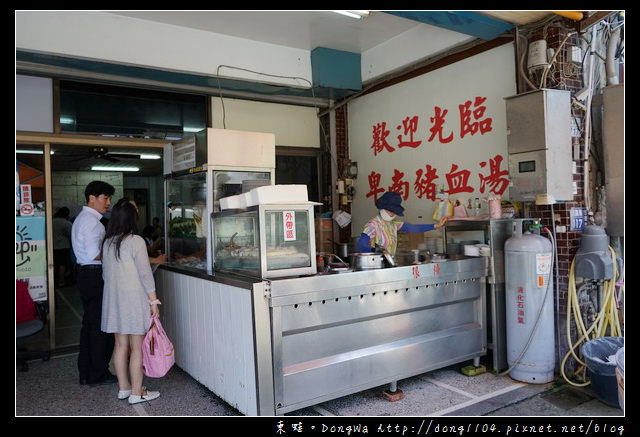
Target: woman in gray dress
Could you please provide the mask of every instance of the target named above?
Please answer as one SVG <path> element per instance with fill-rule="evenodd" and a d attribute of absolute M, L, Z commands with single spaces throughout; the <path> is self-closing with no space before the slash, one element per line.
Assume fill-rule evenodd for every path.
<path fill-rule="evenodd" d="M 102 259 L 104 286 L 101 328 L 103 332 L 114 333 L 115 341 L 113 360 L 119 387 L 118 399 L 127 399 L 130 405 L 158 398 L 160 393 L 146 390 L 143 386 L 142 343 L 149 325 L 150 317 L 159 317 L 159 302 L 157 298 L 154 279 L 144 239 L 138 235 L 136 225 L 137 207 L 127 199 L 121 199 L 113 208 L 102 245 Z"/>

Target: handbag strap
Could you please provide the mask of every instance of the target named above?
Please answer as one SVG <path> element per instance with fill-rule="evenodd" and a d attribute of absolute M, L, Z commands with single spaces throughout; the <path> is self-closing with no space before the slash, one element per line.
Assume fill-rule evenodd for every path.
<path fill-rule="evenodd" d="M 154 356 L 155 340 L 153 333 L 154 335 L 154 330 L 156 326 L 155 321 L 153 319 L 149 329 L 150 337 L 150 354 Z"/>

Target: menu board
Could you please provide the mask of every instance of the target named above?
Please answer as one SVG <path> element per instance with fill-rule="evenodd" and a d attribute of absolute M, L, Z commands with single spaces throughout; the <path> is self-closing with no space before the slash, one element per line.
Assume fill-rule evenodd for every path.
<path fill-rule="evenodd" d="M 176 173 L 203 166 L 206 162 L 207 158 L 207 136 L 206 129 L 196 133 L 180 140 L 172 143 L 172 172 Z"/>
<path fill-rule="evenodd" d="M 196 166 L 196 140 L 194 135 L 174 143 L 173 142 L 172 161 L 172 171 L 175 172 L 192 168 Z"/>

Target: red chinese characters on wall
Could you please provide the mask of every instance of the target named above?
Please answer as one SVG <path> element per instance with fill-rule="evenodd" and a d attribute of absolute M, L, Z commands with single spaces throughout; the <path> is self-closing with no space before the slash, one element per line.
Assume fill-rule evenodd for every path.
<path fill-rule="evenodd" d="M 386 139 L 390 133 L 390 131 L 386 129 L 386 123 L 382 122 L 373 127 L 373 143 L 371 147 L 373 150 L 375 155 L 385 150 L 391 152 L 393 152 L 395 149 L 391 147 L 388 143 Z"/>
<path fill-rule="evenodd" d="M 416 178 L 414 184 L 414 191 L 417 197 L 434 200 L 436 197 L 437 187 L 434 181 L 438 179 L 437 170 L 427 163 L 424 173 L 422 169 L 416 170 Z"/>
<path fill-rule="evenodd" d="M 375 156 L 383 152 L 392 152 L 404 147 L 417 148 L 422 144 L 422 140 L 417 139 L 421 133 L 419 126 L 420 117 L 415 115 L 406 117 L 395 129 L 401 133 L 397 137 L 397 143 L 391 145 L 387 140 L 391 133 L 386 122 L 380 122 L 373 126 L 371 148 Z M 486 116 L 485 97 L 477 96 L 458 106 L 459 138 L 463 138 L 468 135 L 483 134 L 492 131 L 493 118 Z M 432 116 L 428 117 L 430 123 L 427 142 L 438 142 L 443 144 L 450 143 L 455 137 L 453 130 L 446 130 L 445 126 L 449 110 L 435 105 Z"/>
<path fill-rule="evenodd" d="M 460 121 L 460 136 L 462 139 L 465 135 L 469 134 L 473 135 L 479 132 L 483 134 L 492 130 L 492 118 L 488 117 L 484 119 L 484 114 L 487 108 L 482 104 L 486 101 L 486 97 L 475 97 L 472 110 L 472 101 L 467 101 L 464 105 L 459 105 Z"/>
<path fill-rule="evenodd" d="M 440 191 L 449 195 L 464 193 L 471 193 L 475 191 L 471 183 L 477 180 L 470 169 L 462 168 L 454 162 L 446 174 L 440 176 L 437 169 L 428 164 L 414 171 L 415 178 L 398 169 L 393 170 L 389 185 L 383 184 L 383 175 L 372 170 L 368 177 L 369 190 L 365 195 L 375 200 L 386 191 L 397 191 L 406 201 L 412 192 L 417 198 L 435 201 Z M 403 148 L 415 149 L 423 145 L 419 135 L 428 135 L 427 142 L 451 143 L 457 133 L 447 127 L 447 119 L 451 117 L 448 110 L 435 105 L 432 116 L 428 117 L 430 127 L 423 132 L 420 127 L 420 117 L 416 115 L 406 117 L 395 127 L 398 132 L 396 143 L 390 144 L 391 132 L 386 122 L 377 123 L 373 128 L 371 148 L 375 157 L 385 153 L 392 153 Z M 484 134 L 491 131 L 493 119 L 486 114 L 486 97 L 477 96 L 458 106 L 459 130 L 456 135 L 461 139 L 468 135 Z M 500 154 L 478 164 L 481 172 L 477 174 L 479 181 L 479 193 L 501 195 L 506 191 L 509 183 L 507 170 L 502 168 L 504 158 Z M 445 187 L 443 191 L 437 188 Z"/>
<path fill-rule="evenodd" d="M 437 138 L 440 143 L 450 143 L 453 139 L 453 132 L 449 133 L 449 135 L 445 137 L 443 133 L 445 118 L 449 110 L 443 110 L 439 107 L 436 106 L 434 109 L 435 115 L 429 119 L 431 120 L 432 126 L 430 129 L 431 134 L 428 140 L 431 143 L 437 135 Z"/>
<path fill-rule="evenodd" d="M 407 117 L 402 121 L 402 125 L 397 126 L 397 130 L 402 130 L 402 134 L 397 136 L 398 140 L 398 148 L 407 147 L 415 148 L 421 145 L 422 141 L 414 141 L 414 135 L 417 131 L 418 125 L 418 116 L 411 117 L 411 118 Z"/>
<path fill-rule="evenodd" d="M 508 171 L 500 169 L 503 159 L 502 155 L 497 155 L 494 158 L 489 160 L 489 173 L 486 177 L 480 174 L 480 192 L 483 193 L 487 190 L 487 192 L 501 195 L 507 188 L 509 184 L 508 175 Z M 480 164 L 482 168 L 486 167 L 487 163 L 482 161 Z"/>
<path fill-rule="evenodd" d="M 387 191 L 394 191 L 400 193 L 404 200 L 408 199 L 413 186 L 412 193 L 418 198 L 427 200 L 436 201 L 439 191 L 437 187 L 442 184 L 446 187 L 442 192 L 450 195 L 462 193 L 474 193 L 474 188 L 470 185 L 472 176 L 471 171 L 460 168 L 457 164 L 453 164 L 448 172 L 444 176 L 444 185 L 440 180 L 437 169 L 428 164 L 422 168 L 416 169 L 414 180 L 409 180 L 405 177 L 405 173 L 394 168 L 390 186 L 384 186 L 382 174 L 372 170 L 368 177 L 369 190 L 365 196 L 377 200 L 380 195 Z M 501 168 L 504 159 L 501 155 L 497 155 L 493 158 L 489 159 L 488 174 L 478 173 L 480 182 L 479 193 L 484 194 L 502 195 L 508 187 L 508 171 Z M 487 161 L 483 161 L 478 164 L 481 169 L 486 169 Z"/>

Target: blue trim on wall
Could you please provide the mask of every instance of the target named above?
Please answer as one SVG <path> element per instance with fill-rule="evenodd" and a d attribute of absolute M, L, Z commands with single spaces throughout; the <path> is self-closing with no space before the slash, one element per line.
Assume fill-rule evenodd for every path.
<path fill-rule="evenodd" d="M 386 13 L 458 32 L 480 38 L 486 40 L 491 40 L 516 27 L 512 24 L 508 23 L 475 12 L 465 11 L 384 11 Z"/>
<path fill-rule="evenodd" d="M 261 83 L 221 78 L 210 76 L 165 71 L 151 68 L 139 67 L 96 61 L 92 61 L 16 50 L 16 61 L 21 62 L 51 66 L 100 74 L 112 75 L 125 78 L 156 81 L 170 85 L 185 85 L 233 91 L 244 92 L 266 95 L 292 97 L 341 99 L 354 93 L 355 91 L 322 86 L 304 89 L 298 88 L 272 85 Z M 29 74 L 28 70 L 21 73 L 20 68 L 16 68 L 16 73 Z M 212 91 L 210 95 L 216 95 Z"/>
<path fill-rule="evenodd" d="M 361 69 L 361 54 L 322 47 L 317 47 L 311 51 L 311 56 L 312 78 L 313 86 L 327 87 L 341 89 L 362 90 Z"/>

